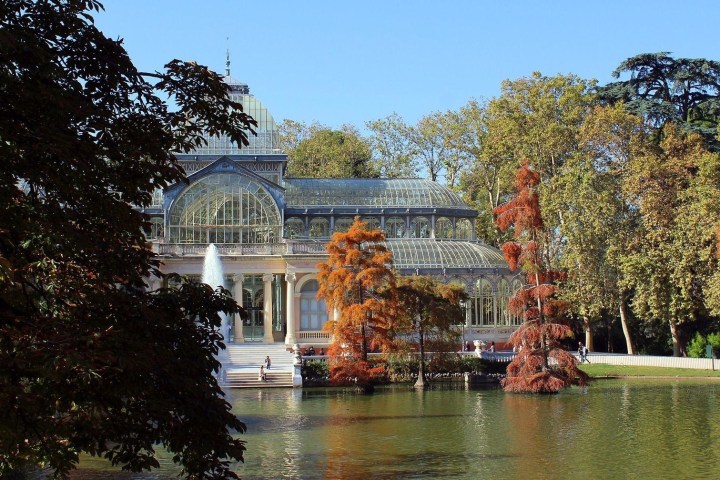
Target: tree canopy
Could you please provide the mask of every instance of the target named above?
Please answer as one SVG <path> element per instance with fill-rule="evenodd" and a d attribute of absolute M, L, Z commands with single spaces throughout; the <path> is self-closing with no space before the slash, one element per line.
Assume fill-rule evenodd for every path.
<path fill-rule="evenodd" d="M 437 347 L 445 345 L 456 346 L 458 334 L 453 327 L 464 320 L 463 311 L 460 302 L 467 298 L 464 286 L 455 284 L 443 284 L 430 277 L 424 276 L 402 276 L 398 278 L 396 289 L 387 293 L 394 299 L 400 322 L 399 330 L 404 331 L 417 339 L 420 366 L 417 380 L 415 384 L 415 388 L 425 388 L 430 385 L 426 375 L 426 364 L 425 355 L 427 342 Z M 434 350 L 441 351 L 442 347 Z"/>
<path fill-rule="evenodd" d="M 631 78 L 610 83 L 599 89 L 600 98 L 611 103 L 624 102 L 630 112 L 646 118 L 661 131 L 663 126 L 670 122 L 678 124 L 684 131 L 699 133 L 714 151 L 720 150 L 720 142 L 716 139 L 720 117 L 720 62 L 703 59 L 673 58 L 669 52 L 639 54 L 627 59 L 621 63 L 613 73 L 615 79 L 629 73 Z"/>
<path fill-rule="evenodd" d="M 285 138 L 284 143 L 300 140 L 295 147 L 288 151 L 288 160 L 287 175 L 293 177 L 324 178 L 371 178 L 379 176 L 371 161 L 371 148 L 369 142 L 359 134 L 355 128 L 347 126 L 341 130 L 334 130 L 311 125 L 303 134 L 302 128 L 288 129 L 287 133 L 293 133 L 295 137 Z"/>
<path fill-rule="evenodd" d="M 255 124 L 227 94 L 227 84 L 204 66 L 172 59 L 161 72 L 137 72 L 120 41 L 107 38 L 93 24 L 92 12 L 103 8 L 96 0 L 8 0 L 0 8 L 0 98 L 0 200 L 5 208 L 0 219 L 0 476 L 28 465 L 46 465 L 63 477 L 76 465 L 80 452 L 104 457 L 128 470 L 157 467 L 154 450 L 159 443 L 172 453 L 186 476 L 196 478 L 236 478 L 228 462 L 243 459 L 244 442 L 230 435 L 245 429 L 224 400 L 216 378 L 219 366 L 215 356 L 223 346 L 218 311 L 240 311 L 228 292 L 182 281 L 179 287 L 149 292 L 146 283 L 150 276 L 162 277 L 158 261 L 142 235 L 149 219 L 132 206 L 149 206 L 153 190 L 186 179 L 172 152 L 187 152 L 203 143 L 202 133 L 224 133 L 242 145 Z"/>

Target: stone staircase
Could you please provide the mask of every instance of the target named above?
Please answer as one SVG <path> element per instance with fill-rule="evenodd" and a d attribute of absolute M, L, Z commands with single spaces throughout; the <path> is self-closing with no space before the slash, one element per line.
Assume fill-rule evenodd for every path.
<path fill-rule="evenodd" d="M 240 344 L 229 344 L 223 356 L 224 378 L 224 386 L 231 388 L 244 388 L 293 387 L 293 353 L 288 351 L 283 343 L 242 343 Z M 271 360 L 271 369 L 266 371 L 266 382 L 258 379 L 259 369 L 268 354 Z"/>

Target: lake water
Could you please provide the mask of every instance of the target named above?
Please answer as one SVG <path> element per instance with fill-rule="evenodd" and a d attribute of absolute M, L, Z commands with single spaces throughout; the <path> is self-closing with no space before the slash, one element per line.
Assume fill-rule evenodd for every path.
<path fill-rule="evenodd" d="M 617 479 L 692 479 L 717 478 L 720 473 L 720 382 L 709 380 L 636 380 L 596 380 L 589 388 L 573 388 L 557 395 L 545 396 L 507 394 L 499 390 L 437 389 L 421 392 L 402 387 L 380 389 L 373 395 L 360 395 L 336 389 L 301 389 L 233 390 L 227 394 L 236 414 L 248 425 L 246 460 L 236 468 L 243 479 Z M 160 459 L 166 467 L 157 473 L 127 474 L 112 472 L 104 462 L 85 457 L 74 479 L 171 479 L 175 471 L 166 455 Z"/>

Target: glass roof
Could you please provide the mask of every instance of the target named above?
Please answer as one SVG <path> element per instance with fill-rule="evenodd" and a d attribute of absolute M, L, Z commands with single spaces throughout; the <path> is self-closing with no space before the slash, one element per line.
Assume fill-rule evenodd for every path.
<path fill-rule="evenodd" d="M 434 239 L 392 239 L 384 241 L 386 245 L 393 253 L 393 264 L 396 269 L 434 269 L 475 268 L 508 268 L 500 250 L 482 243 L 463 241 L 438 241 Z"/>
<path fill-rule="evenodd" d="M 447 187 L 433 181 L 421 179 L 332 179 L 286 178 L 284 182 L 286 203 L 289 208 L 353 206 L 358 207 L 379 207 L 390 208 L 394 207 L 437 208 L 456 208 L 469 209 L 468 205 L 454 192 Z"/>
<path fill-rule="evenodd" d="M 225 79 L 231 89 L 229 96 L 232 100 L 243 104 L 243 111 L 256 120 L 258 124 L 255 128 L 257 135 L 248 132 L 249 146 L 240 148 L 225 135 L 215 136 L 204 135 L 207 145 L 194 150 L 191 154 L 198 155 L 255 155 L 278 154 L 282 153 L 279 146 L 279 131 L 270 112 L 257 98 L 250 94 L 247 85 L 243 84 L 232 79 Z"/>

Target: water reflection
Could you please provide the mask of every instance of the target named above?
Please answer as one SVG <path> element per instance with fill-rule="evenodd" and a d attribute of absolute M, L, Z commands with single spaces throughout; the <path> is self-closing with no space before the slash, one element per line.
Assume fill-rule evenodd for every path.
<path fill-rule="evenodd" d="M 590 478 L 706 478 L 720 470 L 720 382 L 646 380 L 618 381 L 598 381 L 586 389 L 575 388 L 553 396 L 510 395 L 498 390 L 432 390 L 420 393 L 408 388 L 381 390 L 371 397 L 333 389 L 231 391 L 228 396 L 235 413 L 248 424 L 246 462 L 236 467 L 244 479 L 357 479 L 490 478 L 497 479 Z M 120 474 L 108 471 L 108 465 L 93 459 L 83 459 L 83 469 L 72 477 L 81 480 L 100 478 L 125 479 L 172 478 L 175 471 L 167 455 L 160 456 L 165 469 L 153 474 Z"/>

